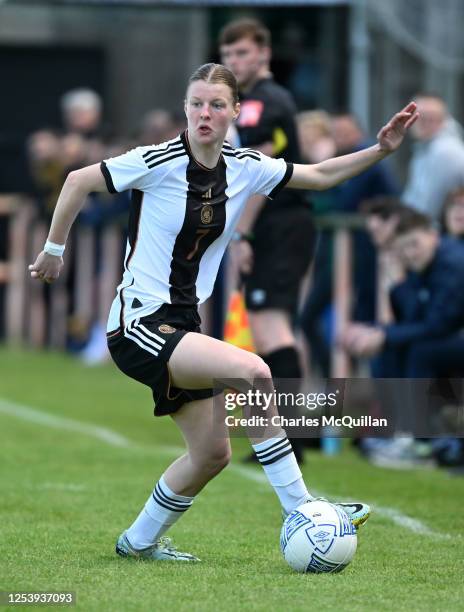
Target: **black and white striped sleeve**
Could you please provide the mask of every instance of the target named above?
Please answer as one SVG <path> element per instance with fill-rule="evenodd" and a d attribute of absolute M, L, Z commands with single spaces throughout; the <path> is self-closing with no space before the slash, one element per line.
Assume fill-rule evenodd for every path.
<path fill-rule="evenodd" d="M 259 152 L 260 161 L 258 162 L 253 159 L 249 161 L 251 171 L 251 175 L 253 183 L 253 193 L 258 193 L 266 196 L 272 199 L 286 186 L 293 173 L 293 164 L 287 162 L 283 159 L 277 159 L 269 157 Z"/>
<path fill-rule="evenodd" d="M 101 164 L 101 170 L 104 177 L 109 193 L 121 192 L 130 189 L 136 189 L 143 190 L 149 184 L 151 171 L 145 162 L 142 155 L 142 147 L 138 147 L 124 154 L 104 160 Z"/>

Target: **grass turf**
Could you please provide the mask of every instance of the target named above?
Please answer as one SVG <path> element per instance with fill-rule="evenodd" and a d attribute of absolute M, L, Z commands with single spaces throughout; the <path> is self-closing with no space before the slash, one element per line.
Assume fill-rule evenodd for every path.
<path fill-rule="evenodd" d="M 261 468 L 247 468 L 247 477 L 232 466 L 210 483 L 171 534 L 179 548 L 195 553 L 203 560 L 200 565 L 136 562 L 118 558 L 114 553 L 115 537 L 133 520 L 160 474 L 175 456 L 181 440 L 169 418 L 152 418 L 150 391 L 121 375 L 111 364 L 89 369 L 67 356 L 49 353 L 0 351 L 0 398 L 59 416 L 109 428 L 133 442 L 129 447 L 116 447 L 83 433 L 29 422 L 0 412 L 1 538 L 0 591 L 75 591 L 79 610 L 147 610 L 159 607 L 169 610 L 393 610 L 462 610 L 462 549 L 464 480 L 451 478 L 443 471 L 393 471 L 371 467 L 348 448 L 335 458 L 308 451 L 304 472 L 307 484 L 336 498 L 358 498 L 374 503 L 374 514 L 359 535 L 357 555 L 342 575 L 297 575 L 284 564 L 279 551 L 280 509 L 273 491 L 260 480 Z M 375 514 L 375 506 L 393 508 L 426 524 L 435 534 L 420 534 L 393 523 L 384 513 Z M 238 459 L 250 449 L 245 440 L 233 440 Z"/>

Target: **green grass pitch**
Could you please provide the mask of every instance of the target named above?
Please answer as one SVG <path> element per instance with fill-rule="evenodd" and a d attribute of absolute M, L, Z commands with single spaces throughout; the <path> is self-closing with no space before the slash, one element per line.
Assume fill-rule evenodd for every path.
<path fill-rule="evenodd" d="M 276 496 L 263 480 L 260 466 L 243 468 L 239 459 L 249 451 L 246 440 L 234 439 L 234 463 L 206 488 L 189 511 L 170 533 L 178 547 L 198 555 L 203 563 L 194 565 L 136 562 L 118 558 L 114 553 L 114 540 L 140 510 L 159 475 L 174 458 L 182 442 L 169 418 L 153 419 L 150 391 L 123 376 L 110 364 L 89 369 L 72 359 L 58 354 L 0 350 L 0 546 L 0 591 L 75 591 L 79 610 L 135 610 L 212 611 L 259 610 L 274 611 L 463 610 L 463 583 L 464 479 L 450 477 L 443 471 L 394 471 L 372 467 L 347 448 L 337 457 L 325 457 L 316 452 L 308 453 L 304 473 L 308 486 L 337 499 L 361 499 L 373 504 L 374 513 L 359 535 L 357 553 L 350 567 L 338 575 L 297 575 L 286 566 L 279 551 L 280 509 Z M 1 409 L 14 404 L 72 421 L 33 422 L 33 411 L 21 419 Z M 99 438 L 98 429 L 76 431 L 75 422 L 111 430 L 131 442 L 126 446 Z M 404 527 L 397 523 L 401 514 L 413 519 Z"/>

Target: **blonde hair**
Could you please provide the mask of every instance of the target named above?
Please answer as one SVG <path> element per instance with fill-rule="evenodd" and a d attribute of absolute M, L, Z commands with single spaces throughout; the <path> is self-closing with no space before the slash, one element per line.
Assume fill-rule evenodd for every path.
<path fill-rule="evenodd" d="M 331 136 L 332 134 L 330 116 L 328 113 L 322 110 L 315 110 L 311 111 L 303 111 L 297 114 L 297 123 L 300 128 L 306 128 L 310 127 L 317 130 L 323 136 Z"/>

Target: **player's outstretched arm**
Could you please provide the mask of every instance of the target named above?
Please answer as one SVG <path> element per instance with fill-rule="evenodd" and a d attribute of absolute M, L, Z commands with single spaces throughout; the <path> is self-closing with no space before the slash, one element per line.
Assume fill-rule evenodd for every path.
<path fill-rule="evenodd" d="M 67 177 L 60 194 L 53 216 L 47 241 L 56 245 L 64 245 L 68 236 L 71 227 L 77 215 L 83 206 L 89 193 L 107 191 L 106 184 L 98 163 L 72 172 Z M 52 282 L 57 279 L 63 264 L 62 255 L 55 255 L 42 251 L 38 255 L 34 264 L 29 265 L 29 270 L 32 278 L 36 278 L 48 282 Z"/>
<path fill-rule="evenodd" d="M 411 102 L 391 119 L 377 134 L 377 144 L 365 149 L 346 155 L 330 159 L 314 165 L 307 165 L 295 164 L 293 174 L 286 187 L 319 190 L 328 189 L 350 178 L 359 174 L 397 149 L 402 142 L 407 131 L 411 127 L 418 117 L 415 102 Z"/>

